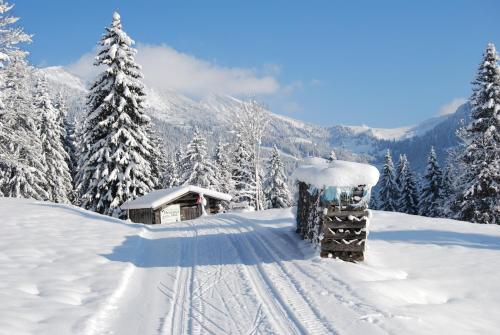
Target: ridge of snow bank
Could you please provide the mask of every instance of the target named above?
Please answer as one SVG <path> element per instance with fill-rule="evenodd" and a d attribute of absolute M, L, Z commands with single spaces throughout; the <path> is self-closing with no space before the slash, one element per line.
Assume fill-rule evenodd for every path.
<path fill-rule="evenodd" d="M 292 175 L 293 179 L 302 181 L 318 188 L 322 188 L 326 186 L 349 187 L 355 187 L 361 185 L 373 186 L 377 184 L 380 174 L 377 168 L 368 164 L 336 160 L 329 162 L 320 158 L 311 158 L 305 161 L 305 165 L 298 167 Z"/>
<path fill-rule="evenodd" d="M 130 270 L 130 262 L 113 262 L 103 255 L 112 254 L 116 247 L 122 245 L 128 236 L 136 236 L 140 231 L 140 225 L 128 224 L 123 221 L 84 210 L 74 206 L 23 199 L 0 198 L 0 215 L 1 219 L 0 232 L 0 277 L 0 334 L 65 334 L 86 333 L 94 315 L 104 309 L 110 298 L 120 293 L 117 289 Z M 126 253 L 134 254 L 136 245 L 132 243 L 122 250 Z"/>

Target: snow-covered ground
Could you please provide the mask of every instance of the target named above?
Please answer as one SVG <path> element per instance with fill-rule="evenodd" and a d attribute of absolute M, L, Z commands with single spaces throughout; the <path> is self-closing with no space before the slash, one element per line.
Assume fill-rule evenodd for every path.
<path fill-rule="evenodd" d="M 370 228 L 369 245 L 365 263 L 355 264 L 317 257 L 310 244 L 300 240 L 294 231 L 292 210 L 274 210 L 257 213 L 227 214 L 169 225 L 146 227 L 101 216 L 74 207 L 24 200 L 0 199 L 0 334 L 250 334 L 386 334 L 497 334 L 500 327 L 498 312 L 500 305 L 500 227 L 471 224 L 441 219 L 430 219 L 393 213 L 375 212 Z"/>

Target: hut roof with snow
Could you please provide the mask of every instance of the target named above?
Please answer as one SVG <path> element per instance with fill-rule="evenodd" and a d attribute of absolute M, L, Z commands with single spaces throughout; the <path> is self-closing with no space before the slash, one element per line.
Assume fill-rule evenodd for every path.
<path fill-rule="evenodd" d="M 198 217 L 204 214 L 214 214 L 220 211 L 220 203 L 223 201 L 230 201 L 232 196 L 217 191 L 196 186 L 188 185 L 187 186 L 175 187 L 167 189 L 156 190 L 134 200 L 125 202 L 120 208 L 127 211 L 129 219 L 136 223 L 157 224 L 188 220 Z"/>

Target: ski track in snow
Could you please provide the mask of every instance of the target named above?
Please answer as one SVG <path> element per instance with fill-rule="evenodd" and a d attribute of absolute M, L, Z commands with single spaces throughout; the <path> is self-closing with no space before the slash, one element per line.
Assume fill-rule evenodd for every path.
<path fill-rule="evenodd" d="M 324 285 L 321 280 L 318 280 L 321 269 L 310 266 L 306 269 L 302 266 L 300 266 L 293 262 L 281 262 L 277 259 L 276 261 L 284 271 L 289 279 L 293 282 L 295 287 L 302 292 L 302 288 L 295 277 L 290 273 L 300 273 L 309 281 L 313 281 L 317 284 L 330 295 L 335 297 L 339 303 L 350 309 L 359 315 L 359 319 L 366 319 L 366 317 L 375 315 L 390 318 L 395 317 L 363 301 L 349 285 L 345 282 L 336 277 L 330 272 L 328 274 L 330 281 L 332 281 L 337 285 Z M 261 228 L 256 228 L 254 236 L 260 240 L 261 246 L 268 249 L 272 248 L 274 253 L 279 257 L 284 258 L 283 251 L 276 247 L 268 234 L 272 234 L 274 238 L 283 239 L 283 235 L 275 234 L 269 229 L 263 232 Z M 378 325 L 383 332 L 390 332 L 381 325 Z M 330 328 L 331 332 L 340 333 L 340 331 Z M 319 311 L 315 311 L 315 315 L 319 315 Z M 294 268 L 290 271 L 286 269 Z"/>
<path fill-rule="evenodd" d="M 184 238 L 182 243 L 181 252 L 179 256 L 179 264 L 177 267 L 177 273 L 174 285 L 174 296 L 171 302 L 169 312 L 166 317 L 167 321 L 163 326 L 161 330 L 161 334 L 185 334 L 188 328 L 188 322 L 191 318 L 189 306 L 185 306 L 190 302 L 191 297 L 190 286 L 192 282 L 193 272 L 193 268 L 186 267 L 182 266 L 182 263 L 186 257 L 194 257 L 193 249 L 189 250 L 192 243 L 188 242 L 196 238 L 194 233 L 189 240 Z"/>
<path fill-rule="evenodd" d="M 263 268 L 262 261 L 257 254 L 256 249 L 265 250 L 276 262 L 276 257 L 258 240 L 252 240 L 244 235 L 247 233 L 253 233 L 253 230 L 243 229 L 236 219 L 233 223 L 240 234 L 233 234 L 233 246 L 238 249 L 240 256 L 244 254 L 244 249 L 247 251 L 253 259 L 255 265 L 248 267 L 249 273 L 257 293 L 261 298 L 270 316 L 274 318 L 280 315 L 280 319 L 276 319 L 274 323 L 278 329 L 280 333 L 292 334 L 309 333 L 318 334 L 337 333 L 328 325 L 323 322 L 315 311 L 309 307 L 304 295 L 300 293 L 297 285 L 288 278 L 289 274 L 285 273 L 277 261 L 278 266 L 274 266 L 272 271 Z M 287 288 L 286 293 L 282 296 L 279 289 Z M 244 245 L 243 249 L 237 247 L 237 245 Z"/>
<path fill-rule="evenodd" d="M 289 234 L 275 233 L 274 229 L 254 224 L 236 215 L 224 215 L 143 229 L 139 235 L 141 239 L 136 248 L 136 261 L 143 262 L 148 259 L 160 259 L 164 257 L 176 262 L 176 266 L 156 267 L 154 272 L 148 272 L 149 266 L 139 267 L 128 264 L 119 286 L 98 312 L 89 320 L 86 334 L 115 334 L 144 332 L 155 330 L 157 334 L 256 334 L 264 333 L 287 334 L 342 334 L 341 330 L 334 325 L 335 315 L 323 315 L 302 284 L 312 280 L 342 305 L 356 314 L 359 320 L 364 320 L 371 315 L 388 317 L 385 313 L 366 304 L 350 290 L 348 285 L 337 278 L 332 278 L 338 287 L 326 286 L 317 279 L 322 269 L 314 269 L 314 265 L 305 268 L 292 260 L 285 260 L 286 253 L 294 253 L 298 260 L 305 258 L 299 251 L 289 247 L 297 243 Z M 135 301 L 144 304 L 144 298 L 132 298 L 139 295 L 145 295 L 156 301 L 137 307 Z M 131 306 L 144 309 L 142 314 L 130 312 Z M 180 241 L 176 247 L 164 245 L 175 239 Z M 209 242 L 200 243 L 200 239 L 211 237 Z M 154 247 L 148 247 L 147 243 L 156 243 Z M 279 248 L 288 244 L 288 250 Z M 146 243 L 142 243 L 142 239 L 148 239 Z M 136 290 L 147 290 L 140 293 Z"/>

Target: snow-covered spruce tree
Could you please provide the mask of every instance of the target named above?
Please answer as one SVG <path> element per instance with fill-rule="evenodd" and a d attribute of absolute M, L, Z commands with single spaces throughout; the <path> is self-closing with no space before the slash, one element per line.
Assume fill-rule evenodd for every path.
<path fill-rule="evenodd" d="M 31 35 L 25 33 L 22 27 L 14 26 L 19 19 L 20 18 L 10 15 L 10 13 L 14 6 L 3 0 L 0 0 L 0 66 L 4 67 L 9 62 L 15 59 L 23 59 L 27 56 L 28 52 L 18 47 L 19 43 L 27 43 L 31 42 Z"/>
<path fill-rule="evenodd" d="M 263 107 L 256 100 L 252 99 L 251 100 L 243 104 L 241 112 L 237 114 L 235 122 L 236 133 L 241 137 L 242 142 L 247 144 L 249 152 L 249 158 L 251 162 L 254 188 L 254 197 L 250 202 L 251 205 L 255 207 L 256 210 L 260 210 L 264 209 L 264 204 L 265 200 L 262 183 L 261 152 L 261 148 L 262 140 L 266 131 L 268 122 L 268 116 Z"/>
<path fill-rule="evenodd" d="M 465 150 L 458 156 L 465 169 L 460 177 L 462 189 L 457 200 L 458 219 L 480 223 L 500 224 L 500 71 L 498 63 L 498 56 L 494 45 L 490 43 L 486 49 L 475 80 L 473 84 L 473 93 L 470 100 L 472 108 L 472 119 L 469 125 L 464 129 L 462 139 L 465 145 Z"/>
<path fill-rule="evenodd" d="M 279 154 L 278 149 L 274 146 L 269 160 L 267 169 L 268 173 L 264 190 L 266 196 L 267 208 L 286 208 L 291 206 L 291 199 L 290 192 L 287 185 L 287 180 L 284 169 L 284 165 L 281 160 Z"/>
<path fill-rule="evenodd" d="M 215 164 L 217 172 L 217 176 L 219 187 L 219 191 L 228 194 L 232 194 L 234 189 L 234 182 L 232 178 L 232 167 L 231 154 L 229 144 L 219 141 L 216 149 L 215 156 Z"/>
<path fill-rule="evenodd" d="M 162 184 L 164 188 L 169 188 L 176 187 L 181 185 L 178 166 L 177 160 L 174 155 L 172 155 L 166 158 L 165 170 L 164 175 L 162 179 Z"/>
<path fill-rule="evenodd" d="M 75 122 L 69 120 L 67 115 L 68 111 L 64 98 L 60 92 L 56 96 L 54 103 L 54 107 L 57 112 L 57 122 L 61 130 L 61 140 L 63 144 L 65 150 L 68 155 L 67 158 L 67 164 L 70 170 L 72 178 L 76 177 L 77 162 L 77 151 Z"/>
<path fill-rule="evenodd" d="M 388 149 L 384 158 L 384 163 L 382 175 L 379 184 L 378 200 L 377 209 L 388 211 L 396 211 L 398 206 L 397 202 L 399 198 L 399 188 L 396 182 L 396 178 L 391 154 Z"/>
<path fill-rule="evenodd" d="M 400 175 L 401 184 L 400 189 L 400 195 L 398 201 L 398 211 L 409 214 L 413 214 L 415 215 L 419 213 L 419 190 L 415 175 L 411 168 L 409 162 L 404 154 L 403 158 L 401 170 Z"/>
<path fill-rule="evenodd" d="M 442 172 L 439 166 L 436 153 L 432 146 L 427 161 L 427 168 L 423 180 L 420 198 L 420 207 L 419 214 L 424 216 L 433 217 L 441 217 L 443 212 L 441 205 L 442 205 Z"/>
<path fill-rule="evenodd" d="M 404 169 L 405 169 L 408 162 L 407 163 L 407 159 L 406 155 L 400 154 L 399 156 L 399 160 L 396 169 L 396 175 L 395 173 L 396 183 L 397 185 L 399 190 L 402 188 L 403 184 L 403 175 Z"/>
<path fill-rule="evenodd" d="M 150 163 L 151 161 L 151 178 L 154 184 L 154 188 L 157 189 L 161 188 L 164 183 L 164 179 L 166 171 L 167 165 L 165 154 L 165 150 L 163 142 L 151 127 L 149 130 L 149 136 L 151 140 L 152 146 L 150 154 L 151 156 Z"/>
<path fill-rule="evenodd" d="M 372 191 L 370 195 L 370 200 L 368 206 L 371 209 L 379 209 L 379 207 L 378 192 L 375 192 L 372 188 Z"/>
<path fill-rule="evenodd" d="M 72 178 L 70 172 L 67 162 L 69 161 L 69 156 L 65 150 L 62 140 L 63 136 L 63 128 L 58 121 L 58 111 L 53 107 L 51 99 L 48 93 L 47 85 L 44 78 L 39 78 L 36 87 L 36 93 L 33 105 L 35 111 L 40 117 L 40 136 L 45 166 L 46 168 L 45 175 L 47 183 L 46 191 L 49 193 L 49 200 L 59 203 L 69 203 L 73 188 Z"/>
<path fill-rule="evenodd" d="M 18 60 L 24 60 L 29 53 L 19 47 L 19 44 L 31 42 L 31 35 L 25 33 L 22 27 L 14 26 L 19 19 L 20 18 L 10 15 L 10 13 L 14 6 L 3 0 L 0 0 L 0 69 L 4 69 L 9 63 Z M 2 94 L 5 87 L 5 72 L 0 70 L 0 109 L 3 108 L 3 98 Z"/>
<path fill-rule="evenodd" d="M 33 77 L 33 71 L 22 58 L 11 58 L 7 66 L 1 69 L 3 85 L 2 89 L 3 97 L 3 105 L 0 114 L 0 169 L 1 173 L 0 188 L 2 194 L 7 197 L 15 197 L 32 198 L 40 200 L 48 199 L 49 195 L 45 190 L 46 185 L 44 157 L 42 153 L 42 148 L 39 129 L 40 119 L 33 109 L 32 102 L 33 93 L 30 89 L 30 83 Z"/>
<path fill-rule="evenodd" d="M 216 169 L 207 154 L 207 146 L 205 138 L 200 133 L 198 129 L 195 129 L 192 140 L 188 145 L 184 158 L 182 179 L 183 181 L 183 185 L 191 185 L 209 188 L 218 189 L 218 183 L 216 173 Z"/>
<path fill-rule="evenodd" d="M 232 168 L 233 166 L 232 176 L 234 183 L 233 197 L 232 202 L 237 203 L 245 203 L 255 208 L 256 190 L 254 169 L 253 160 L 254 159 L 252 154 L 250 145 L 246 141 L 245 137 L 240 134 L 236 134 L 235 143 L 236 146 L 233 153 L 233 161 Z"/>
<path fill-rule="evenodd" d="M 442 178 L 441 187 L 441 197 L 439 205 L 441 209 L 441 216 L 446 217 L 452 218 L 454 217 L 452 209 L 455 198 L 456 193 L 453 179 L 454 173 L 453 175 L 451 164 L 447 164 L 444 170 Z"/>
<path fill-rule="evenodd" d="M 140 66 L 136 64 L 134 58 L 136 50 L 131 47 L 133 42 L 122 29 L 120 15 L 114 12 L 112 24 L 107 28 L 100 42 L 100 48 L 94 65 L 104 67 L 104 71 L 100 74 L 91 86 L 87 99 L 87 118 L 82 133 L 81 156 L 77 178 L 77 189 L 79 191 L 81 207 L 101 213 L 117 217 L 121 215 L 120 204 L 149 192 L 155 185 L 151 173 L 151 155 L 152 147 L 148 132 L 150 120 L 143 112 L 145 95 L 141 80 Z"/>
<path fill-rule="evenodd" d="M 24 59 L 28 53 L 20 48 L 19 44 L 31 42 L 31 36 L 25 33 L 22 27 L 13 25 L 20 19 L 9 14 L 14 6 L 5 1 L 0 0 L 0 195 L 15 197 L 24 197 L 40 199 L 44 199 L 46 195 L 43 189 L 43 166 L 40 155 L 41 151 L 37 129 L 36 117 L 30 112 L 31 94 L 28 83 L 31 71 Z"/>

